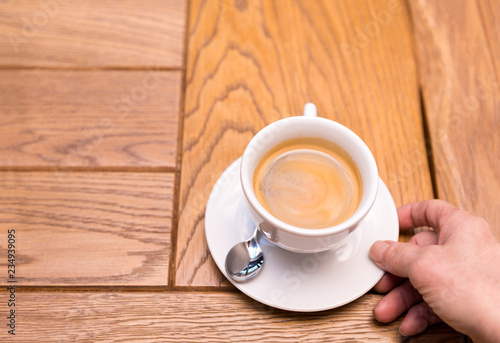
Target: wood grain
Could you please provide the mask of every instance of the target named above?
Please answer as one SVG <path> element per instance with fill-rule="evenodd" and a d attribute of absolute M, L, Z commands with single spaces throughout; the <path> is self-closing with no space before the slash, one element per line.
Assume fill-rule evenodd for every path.
<path fill-rule="evenodd" d="M 16 336 L 8 338 L 6 330 L 0 331 L 0 338 L 15 342 L 151 342 L 246 342 L 251 338 L 266 342 L 330 342 L 334 341 L 355 342 L 400 342 L 402 338 L 398 330 L 399 321 L 386 325 L 377 324 L 373 321 L 371 310 L 379 299 L 379 295 L 369 295 L 349 305 L 333 310 L 309 314 L 295 313 L 272 309 L 254 301 L 240 293 L 166 292 L 57 292 L 18 292 L 16 308 L 17 320 Z M 404 339 L 405 342 L 461 342 L 460 335 L 443 325 L 436 325 L 421 335 Z M 0 297 L 2 304 L 7 303 L 6 291 L 2 291 Z M 6 317 L 5 306 L 2 310 L 2 318 Z"/>
<path fill-rule="evenodd" d="M 0 255 L 7 256 L 7 229 L 14 228 L 16 232 L 16 277 L 19 285 L 67 285 L 82 286 L 105 285 L 150 285 L 167 286 L 170 245 L 171 218 L 174 176 L 169 173 L 125 173 L 0 172 L 0 224 L 5 233 L 0 236 Z M 7 275 L 7 261 L 5 257 L 0 263 L 2 274 Z M 2 278 L 0 283 L 6 285 L 6 278 Z"/>
<path fill-rule="evenodd" d="M 103 68 L 156 66 L 157 67 L 183 68 L 184 35 L 187 0 L 147 0 L 139 2 L 132 0 L 117 1 L 107 0 L 76 1 L 60 0 L 37 1 L 33 0 L 0 1 L 0 66 L 13 67 L 96 67 Z"/>
<path fill-rule="evenodd" d="M 497 238 L 500 239 L 500 215 L 499 209 L 500 179 L 500 113 L 499 108 L 500 92 L 500 4 L 496 1 L 433 1 L 420 0 L 410 1 L 415 25 L 415 35 L 425 108 L 432 140 L 437 190 L 439 198 L 445 199 L 488 220 Z"/>
<path fill-rule="evenodd" d="M 0 159 L 0 168 L 33 167 L 53 168 L 76 167 L 154 167 L 175 168 L 179 109 L 181 86 L 181 71 L 164 72 L 152 69 L 141 71 L 59 71 L 37 70 L 4 70 L 0 71 Z"/>
<path fill-rule="evenodd" d="M 275 2 L 257 1 L 215 2 L 199 0 L 190 4 L 189 49 L 187 67 L 180 197 L 180 214 L 177 240 L 176 285 L 225 285 L 225 281 L 210 257 L 204 235 L 204 213 L 206 201 L 214 183 L 228 165 L 241 155 L 250 139 L 264 126 L 283 117 L 301 114 L 305 102 L 316 102 L 319 115 L 338 121 L 355 131 L 367 144 L 375 155 L 381 177 L 388 184 L 397 205 L 433 197 L 424 139 L 417 77 L 412 48 L 412 39 L 408 13 L 402 1 L 338 1 L 332 2 L 298 1 Z"/>

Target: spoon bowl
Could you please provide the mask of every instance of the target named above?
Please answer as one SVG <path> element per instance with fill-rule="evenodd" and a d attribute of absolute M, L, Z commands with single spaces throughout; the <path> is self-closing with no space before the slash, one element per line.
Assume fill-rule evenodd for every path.
<path fill-rule="evenodd" d="M 264 258 L 262 250 L 257 241 L 258 235 L 258 229 L 256 226 L 253 233 L 248 240 L 237 244 L 230 250 L 226 257 L 225 266 L 227 274 L 234 280 L 238 282 L 244 282 L 256 276 L 262 268 L 264 263 Z"/>

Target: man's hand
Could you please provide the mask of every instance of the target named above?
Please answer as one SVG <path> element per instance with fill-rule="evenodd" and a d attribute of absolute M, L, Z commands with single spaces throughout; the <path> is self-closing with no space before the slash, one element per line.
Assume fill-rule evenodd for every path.
<path fill-rule="evenodd" d="M 491 341 L 500 342 L 500 245 L 495 239 L 487 222 L 481 218 L 459 209 L 446 202 L 439 200 L 430 200 L 403 206 L 398 209 L 400 229 L 405 230 L 423 226 L 431 227 L 434 231 L 424 231 L 414 235 L 408 243 L 402 243 L 387 241 L 378 241 L 370 248 L 370 255 L 377 265 L 388 272 L 374 288 L 379 292 L 390 292 L 374 307 L 374 317 L 381 322 L 393 321 L 406 311 L 408 311 L 400 326 L 400 330 L 403 335 L 412 335 L 422 332 L 428 326 L 442 320 L 457 330 L 466 334 L 476 341 Z"/>

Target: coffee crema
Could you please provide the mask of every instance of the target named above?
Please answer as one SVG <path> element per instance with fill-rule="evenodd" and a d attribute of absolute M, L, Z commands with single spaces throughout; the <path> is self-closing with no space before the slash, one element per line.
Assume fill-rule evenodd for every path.
<path fill-rule="evenodd" d="M 349 155 L 340 147 L 334 143 L 324 139 L 308 137 L 306 138 L 295 138 L 284 141 L 271 149 L 261 158 L 254 172 L 253 187 L 258 200 L 266 210 L 278 219 L 284 222 L 301 228 L 318 229 L 334 226 L 348 219 L 356 210 L 360 202 L 362 194 L 362 182 L 360 174 L 355 164 Z"/>

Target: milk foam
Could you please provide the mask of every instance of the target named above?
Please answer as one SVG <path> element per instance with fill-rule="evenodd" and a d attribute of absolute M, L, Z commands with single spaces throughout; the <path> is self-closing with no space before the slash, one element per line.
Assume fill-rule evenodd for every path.
<path fill-rule="evenodd" d="M 334 157 L 324 152 L 312 149 L 297 149 L 282 153 L 272 160 L 261 173 L 257 191 L 269 212 L 279 219 L 299 227 L 312 228 L 322 228 L 335 225 L 345 220 L 352 214 L 354 186 L 344 165 Z"/>

